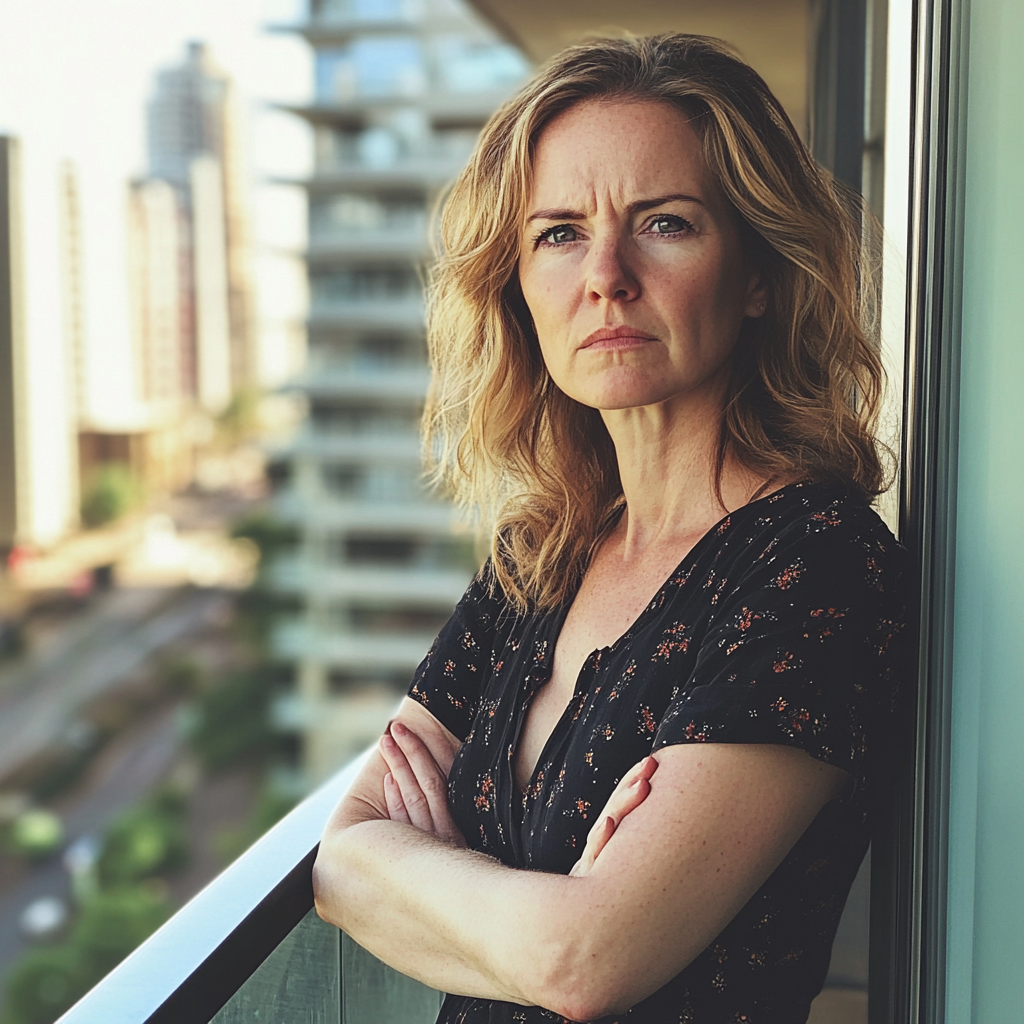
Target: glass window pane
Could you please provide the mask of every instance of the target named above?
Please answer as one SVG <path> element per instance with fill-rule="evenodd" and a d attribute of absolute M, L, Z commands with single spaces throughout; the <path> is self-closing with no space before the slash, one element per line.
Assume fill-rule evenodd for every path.
<path fill-rule="evenodd" d="M 342 934 L 343 1000 L 342 1024 L 434 1024 L 440 1007 L 441 994 L 393 970 L 375 958 L 346 935 Z"/>
<path fill-rule="evenodd" d="M 339 931 L 322 920 L 311 910 L 216 1015 L 209 1024 L 266 1024 L 279 1021 L 300 1022 L 304 1024 L 338 1024 L 341 1017 L 341 999 Z"/>
<path fill-rule="evenodd" d="M 457 92 L 471 92 L 512 86 L 524 78 L 528 69 L 522 54 L 512 46 L 503 43 L 477 42 L 457 36 L 441 38 L 437 45 L 438 64 L 444 87 Z"/>

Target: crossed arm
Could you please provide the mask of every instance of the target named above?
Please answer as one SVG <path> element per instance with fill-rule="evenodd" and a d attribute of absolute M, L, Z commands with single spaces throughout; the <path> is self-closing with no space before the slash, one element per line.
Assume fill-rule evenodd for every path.
<path fill-rule="evenodd" d="M 327 824 L 313 873 L 317 912 L 390 965 L 443 991 L 544 1007 L 578 1022 L 625 1010 L 667 983 L 710 943 L 768 877 L 828 800 L 839 796 L 848 782 L 847 774 L 788 747 L 764 745 L 696 744 L 667 747 L 642 762 L 623 780 L 591 834 L 584 855 L 569 876 L 509 868 L 467 848 L 447 809 L 445 779 L 460 742 L 420 705 L 407 699 L 375 754 Z"/>

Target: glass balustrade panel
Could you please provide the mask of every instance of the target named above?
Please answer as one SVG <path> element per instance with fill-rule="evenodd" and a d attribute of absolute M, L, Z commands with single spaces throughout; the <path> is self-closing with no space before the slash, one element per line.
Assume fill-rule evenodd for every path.
<path fill-rule="evenodd" d="M 340 931 L 324 923 L 312 909 L 277 947 L 212 1020 L 209 1024 L 264 1024 L 281 1021 L 294 1024 L 338 1024 L 341 1019 L 341 976 Z"/>

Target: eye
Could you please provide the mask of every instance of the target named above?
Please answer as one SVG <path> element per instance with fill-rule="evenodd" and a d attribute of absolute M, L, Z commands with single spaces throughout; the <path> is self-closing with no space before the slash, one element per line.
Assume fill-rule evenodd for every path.
<path fill-rule="evenodd" d="M 645 231 L 658 235 L 670 235 L 680 233 L 687 230 L 692 230 L 692 225 L 682 217 L 666 214 L 656 215 L 647 225 Z"/>
<path fill-rule="evenodd" d="M 540 245 L 560 245 L 573 242 L 578 240 L 578 234 L 575 228 L 570 225 L 564 224 L 543 230 L 534 238 L 534 249 Z"/>

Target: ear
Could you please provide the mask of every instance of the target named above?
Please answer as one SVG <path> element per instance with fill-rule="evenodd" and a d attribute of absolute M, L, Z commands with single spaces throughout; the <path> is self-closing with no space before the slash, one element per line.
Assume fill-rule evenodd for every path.
<path fill-rule="evenodd" d="M 744 307 L 744 316 L 748 318 L 758 318 L 764 315 L 767 307 L 768 297 L 768 286 L 763 280 L 760 270 L 752 273 L 747 289 Z"/>

